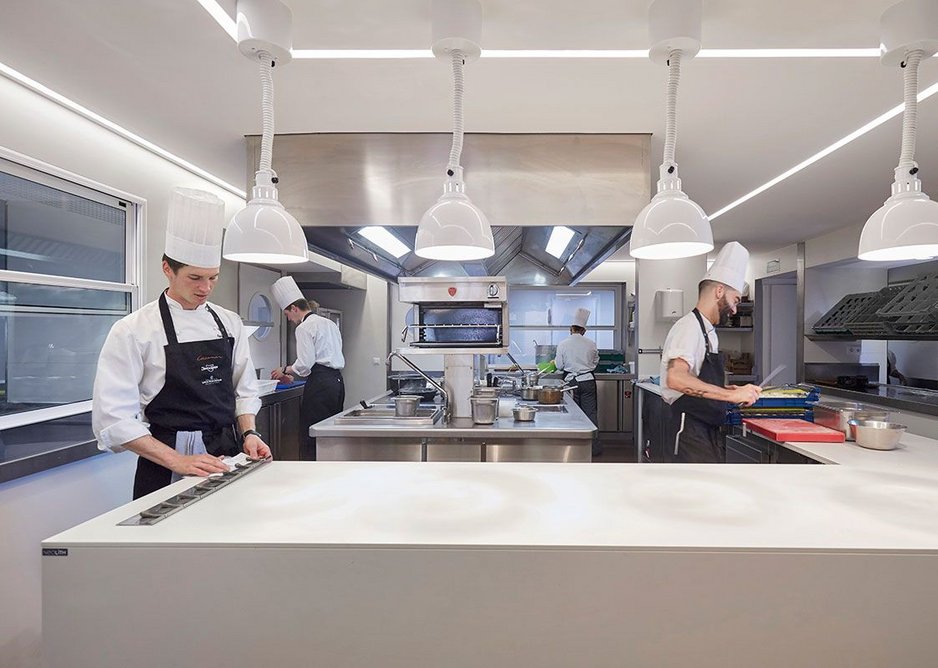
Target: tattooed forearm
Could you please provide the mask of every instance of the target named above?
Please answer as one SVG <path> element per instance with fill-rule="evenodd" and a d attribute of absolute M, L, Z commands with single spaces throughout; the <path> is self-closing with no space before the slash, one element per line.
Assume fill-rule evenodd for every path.
<path fill-rule="evenodd" d="M 689 387 L 685 387 L 680 390 L 683 394 L 694 397 L 705 398 L 708 393 L 706 390 L 697 388 Z"/>

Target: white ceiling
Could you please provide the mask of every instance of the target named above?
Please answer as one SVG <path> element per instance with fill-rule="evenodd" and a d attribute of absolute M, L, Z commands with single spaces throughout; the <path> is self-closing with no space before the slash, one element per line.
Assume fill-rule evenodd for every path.
<path fill-rule="evenodd" d="M 6 4 L 0 30 L 0 61 L 238 186 L 245 183 L 246 161 L 242 135 L 260 132 L 259 91 L 255 66 L 239 55 L 235 45 L 195 0 L 34 0 Z M 871 59 L 698 59 L 685 65 L 680 89 L 678 159 L 686 192 L 712 213 L 901 102 L 901 75 Z M 467 132 L 640 132 L 663 133 L 666 69 L 644 60 L 482 60 L 467 66 L 465 115 Z M 447 64 L 428 60 L 298 60 L 275 70 L 277 133 L 449 131 L 450 127 L 450 74 Z M 755 250 L 777 247 L 865 219 L 888 194 L 898 151 L 900 122 L 897 118 L 782 184 L 714 221 L 717 241 L 738 239 Z M 894 0 L 704 0 L 704 48 L 877 47 L 879 16 Z M 638 49 L 646 47 L 646 0 L 485 0 L 484 47 L 492 49 Z M 294 48 L 428 48 L 430 31 L 428 0 L 294 0 Z M 926 190 L 938 197 L 938 101 L 934 97 L 921 106 L 918 158 Z M 938 58 L 921 65 L 922 89 L 938 80 Z M 661 144 L 653 142 L 653 164 L 660 162 Z M 233 16 L 235 0 L 220 1 Z"/>

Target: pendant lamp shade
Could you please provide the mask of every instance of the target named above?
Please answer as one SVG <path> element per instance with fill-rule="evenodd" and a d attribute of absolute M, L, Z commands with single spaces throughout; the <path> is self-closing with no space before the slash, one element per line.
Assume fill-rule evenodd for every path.
<path fill-rule="evenodd" d="M 483 259 L 494 255 L 494 240 L 490 225 L 484 213 L 470 201 L 462 189 L 462 182 L 450 179 L 445 185 L 443 194 L 434 205 L 423 214 L 418 227 L 415 243 L 415 252 L 418 256 L 435 260 L 463 261 Z"/>
<path fill-rule="evenodd" d="M 279 201 L 276 187 L 272 185 L 254 185 L 251 199 L 246 207 L 235 214 L 226 231 L 224 245 L 224 258 L 232 261 L 266 264 L 293 264 L 307 261 L 307 242 L 301 226 Z M 258 181 L 263 180 L 262 175 L 258 173 Z"/>
<path fill-rule="evenodd" d="M 924 259 L 938 256 L 938 204 L 921 191 L 921 182 L 915 177 L 910 190 L 897 192 L 898 188 L 893 186 L 894 194 L 869 218 L 862 231 L 859 246 L 858 259 L 872 261 L 890 261 Z"/>
<path fill-rule="evenodd" d="M 659 182 L 659 191 L 637 216 L 630 239 L 630 254 L 637 259 L 674 259 L 694 256 L 709 252 L 714 248 L 711 226 L 705 212 L 681 190 L 679 179 L 670 177 Z"/>

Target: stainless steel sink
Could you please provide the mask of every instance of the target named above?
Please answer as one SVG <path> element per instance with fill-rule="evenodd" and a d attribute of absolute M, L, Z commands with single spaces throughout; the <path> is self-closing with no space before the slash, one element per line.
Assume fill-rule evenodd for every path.
<path fill-rule="evenodd" d="M 372 406 L 367 408 L 360 408 L 352 410 L 335 418 L 335 424 L 353 425 L 357 424 L 364 425 L 379 425 L 410 426 L 433 425 L 443 416 L 443 406 L 418 407 L 416 416 L 400 417 L 396 416 L 394 408 L 385 406 Z"/>
<path fill-rule="evenodd" d="M 567 407 L 562 404 L 532 404 L 532 406 L 536 408 L 538 412 L 543 412 L 568 413 Z"/>

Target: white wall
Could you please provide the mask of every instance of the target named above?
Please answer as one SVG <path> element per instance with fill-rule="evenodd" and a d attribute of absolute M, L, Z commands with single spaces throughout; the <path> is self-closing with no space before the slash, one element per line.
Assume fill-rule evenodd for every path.
<path fill-rule="evenodd" d="M 676 260 L 638 260 L 636 264 L 637 282 L 636 304 L 638 321 L 637 348 L 661 348 L 674 321 L 658 321 L 655 312 L 656 304 L 655 295 L 656 291 L 668 288 L 684 290 L 684 312 L 689 312 L 697 303 L 697 286 L 706 272 L 706 254 L 695 257 Z M 637 372 L 640 377 L 655 376 L 659 374 L 661 358 L 659 354 L 643 354 L 638 356 Z"/>
<path fill-rule="evenodd" d="M 342 311 L 343 353 L 347 362 L 343 373 L 346 392 L 345 408 L 356 405 L 359 400 L 371 398 L 385 391 L 387 374 L 385 363 L 388 353 L 388 285 L 384 280 L 368 275 L 366 291 L 341 289 L 304 291 L 304 295 L 317 301 L 323 307 Z"/>
<path fill-rule="evenodd" d="M 238 267 L 239 277 L 238 287 L 239 297 L 239 313 L 246 319 L 249 315 L 249 304 L 253 296 L 258 293 L 265 295 L 270 302 L 274 325 L 262 341 L 253 336 L 248 340 L 254 367 L 262 369 L 260 378 L 268 380 L 272 369 L 289 363 L 281 360 L 281 333 L 285 326 L 285 319 L 271 291 L 272 283 L 281 277 L 280 272 L 241 263 Z"/>
<path fill-rule="evenodd" d="M 796 271 L 797 267 L 797 245 L 790 245 L 782 248 L 767 252 L 752 253 L 750 257 L 749 275 L 750 285 L 754 284 L 754 281 L 769 276 L 778 275 Z M 768 270 L 769 262 L 778 261 L 779 269 L 769 274 Z"/>
<path fill-rule="evenodd" d="M 35 668 L 40 667 L 40 540 L 130 500 L 135 459 L 132 455 L 101 455 L 94 458 L 0 485 L 0 580 L 3 584 L 2 614 L 0 618 L 0 666 Z M 145 299 L 155 298 L 165 284 L 158 261 L 162 252 L 169 192 L 176 186 L 200 188 L 214 193 L 224 200 L 229 214 L 244 203 L 241 199 L 164 160 L 0 76 L 0 145 L 147 200 Z M 212 300 L 228 308 L 236 309 L 237 280 L 233 265 L 226 263 Z"/>
<path fill-rule="evenodd" d="M 582 283 L 604 282 L 625 283 L 631 293 L 634 293 L 635 286 L 636 262 L 633 260 L 629 261 L 605 261 L 584 277 Z"/>

